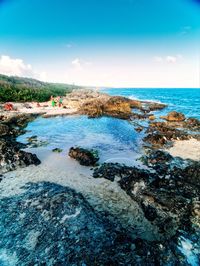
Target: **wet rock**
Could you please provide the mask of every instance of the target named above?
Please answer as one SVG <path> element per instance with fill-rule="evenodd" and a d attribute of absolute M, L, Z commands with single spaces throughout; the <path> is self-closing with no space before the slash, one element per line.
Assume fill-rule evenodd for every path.
<path fill-rule="evenodd" d="M 199 120 L 195 118 L 189 118 L 185 121 L 184 122 L 184 126 L 190 129 L 195 130 L 200 130 L 200 120 Z"/>
<path fill-rule="evenodd" d="M 0 137 L 3 136 L 4 136 L 8 135 L 10 130 L 8 126 L 4 124 L 0 123 Z"/>
<path fill-rule="evenodd" d="M 40 164 L 40 161 L 35 154 L 33 154 L 20 150 L 21 146 L 21 145 L 15 142 L 12 142 L 4 139 L 0 139 L 0 173 L 4 173 L 18 168 L 19 167 L 24 167 L 32 164 L 36 165 Z"/>
<path fill-rule="evenodd" d="M 178 122 L 176 121 L 180 122 L 185 120 L 185 115 L 179 112 L 173 111 L 167 114 L 169 115 L 166 116 L 160 117 L 170 122 Z"/>
<path fill-rule="evenodd" d="M 11 265 L 19 265 L 23 266 L 28 265 L 103 265 L 162 265 L 179 265 L 180 259 L 187 265 L 184 259 L 172 243 L 168 241 L 159 242 L 154 241 L 152 242 L 144 240 L 138 237 L 133 240 L 119 225 L 109 221 L 104 213 L 99 213 L 93 209 L 81 194 L 70 188 L 51 183 L 44 182 L 35 184 L 29 184 L 23 187 L 23 191 L 19 194 L 0 199 L 0 252 L 5 256 L 0 256 L 0 265 L 7 265 L 8 260 Z"/>
<path fill-rule="evenodd" d="M 161 147 L 166 144 L 167 144 L 167 138 L 162 134 L 155 132 L 157 133 L 152 133 L 147 135 L 147 136 L 144 137 L 144 142 L 147 142 L 156 146 Z"/>
<path fill-rule="evenodd" d="M 167 107 L 167 105 L 165 104 L 153 102 L 151 103 L 152 102 L 147 102 L 149 110 L 152 111 L 161 110 Z"/>
<path fill-rule="evenodd" d="M 136 131 L 140 133 L 141 132 L 142 132 L 144 128 L 142 127 L 139 127 L 135 128 Z"/>
<path fill-rule="evenodd" d="M 155 120 L 157 118 L 153 115 L 150 115 L 149 118 L 149 120 Z"/>
<path fill-rule="evenodd" d="M 140 113 L 132 112 L 131 116 L 131 120 L 144 120 L 149 119 L 150 115 L 151 114 L 144 113 Z"/>
<path fill-rule="evenodd" d="M 185 181 L 194 185 L 198 187 L 200 187 L 200 162 L 194 162 L 190 164 L 190 165 L 183 169 L 176 169 L 176 171 L 174 173 L 175 177 L 177 178 L 181 177 L 184 178 Z"/>
<path fill-rule="evenodd" d="M 5 122 L 11 126 L 19 127 L 22 128 L 26 127 L 28 123 L 34 120 L 37 116 L 38 115 L 32 114 L 24 114 L 16 113 L 18 114 L 13 114 L 4 119 Z"/>
<path fill-rule="evenodd" d="M 149 155 L 148 156 L 148 162 L 152 164 L 159 163 L 164 163 L 169 162 L 167 163 L 171 162 L 173 158 L 169 153 L 162 150 L 154 150 L 156 151 L 151 151 Z"/>
<path fill-rule="evenodd" d="M 54 148 L 52 151 L 52 152 L 61 153 L 63 150 L 59 148 Z"/>
<path fill-rule="evenodd" d="M 182 229 L 187 231 L 191 229 L 192 205 L 193 200 L 199 197 L 200 189 L 198 185 L 195 184 L 199 182 L 199 165 L 192 164 L 184 169 L 174 167 L 173 169 L 170 165 L 173 159 L 170 154 L 160 151 L 155 151 L 154 154 L 150 154 L 149 162 L 154 165 L 153 166 L 154 171 L 146 170 L 133 167 L 128 167 L 124 165 L 114 164 L 111 163 L 102 165 L 94 171 L 93 177 L 98 178 L 105 178 L 111 181 L 117 180 L 122 189 L 135 201 L 138 203 L 145 216 L 158 230 L 160 239 L 164 240 L 169 239 L 174 236 Z M 193 208 L 193 213 L 198 212 L 198 207 Z M 188 177 L 192 175 L 193 173 L 194 179 Z"/>
<path fill-rule="evenodd" d="M 44 265 L 126 265 L 136 260 L 134 252 L 130 252 L 132 243 L 131 239 L 122 231 L 115 231 L 116 225 L 112 224 L 106 219 L 95 212 L 82 195 L 67 187 L 63 187 L 52 183 L 40 183 L 38 184 L 30 184 L 23 193 L 15 196 L 0 199 L 0 206 L 1 210 L 0 217 L 0 249 L 12 265 L 35 265 L 37 264 Z M 1 255 L 0 260 L 0 264 L 4 263 L 4 259 Z"/>
<path fill-rule="evenodd" d="M 120 179 L 124 178 L 124 181 L 131 175 L 134 173 L 135 177 L 135 179 L 139 180 L 141 175 L 144 179 L 149 178 L 149 176 L 145 170 L 141 170 L 135 167 L 129 167 L 121 164 L 115 163 L 104 163 L 94 170 L 93 177 L 96 178 L 104 178 L 114 182 L 115 178 L 120 178 Z M 125 183 L 124 184 L 125 186 Z"/>
<path fill-rule="evenodd" d="M 35 134 L 34 136 L 28 137 L 27 140 L 29 143 L 36 142 L 37 140 L 37 136 Z"/>
<path fill-rule="evenodd" d="M 83 149 L 85 148 L 75 147 L 71 147 L 68 154 L 70 157 L 78 161 L 81 165 L 90 166 L 94 166 L 97 162 L 99 159 L 98 155 L 95 151 L 91 150 Z"/>
<path fill-rule="evenodd" d="M 27 140 L 28 142 L 27 147 L 31 148 L 35 148 L 39 147 L 46 146 L 49 144 L 48 141 L 44 140 L 37 139 L 39 138 L 36 136 L 30 136 L 32 137 L 28 137 Z"/>
<path fill-rule="evenodd" d="M 181 129 L 177 129 L 173 124 L 172 126 L 170 121 L 170 123 L 166 122 L 152 122 L 149 126 L 149 127 L 146 131 L 147 135 L 145 136 L 144 141 L 154 145 L 154 146 L 161 147 L 167 144 L 170 144 L 171 141 L 178 140 L 188 140 L 191 138 L 191 134 L 188 133 L 188 132 Z"/>

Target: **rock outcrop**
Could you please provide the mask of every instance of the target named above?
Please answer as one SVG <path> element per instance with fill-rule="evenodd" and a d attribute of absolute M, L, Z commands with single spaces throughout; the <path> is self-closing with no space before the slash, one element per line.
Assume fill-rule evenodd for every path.
<path fill-rule="evenodd" d="M 96 212 L 89 204 L 82 195 L 67 187 L 63 187 L 59 185 L 43 182 L 45 183 L 30 184 L 23 188 L 23 193 L 0 199 L 0 253 L 0 265 L 17 265 L 23 266 L 28 265 L 114 265 L 178 265 L 182 259 L 182 265 L 187 265 L 186 261 L 178 250 L 169 242 L 149 242 L 139 238 L 132 239 L 126 233 L 118 224 L 114 224 L 109 221 L 104 214 Z"/>
<path fill-rule="evenodd" d="M 36 165 L 40 164 L 40 161 L 35 154 L 31 154 L 31 153 L 20 150 L 21 146 L 19 143 L 9 141 L 4 139 L 0 139 L 0 174 L 17 169 L 19 167 L 25 167 L 32 164 Z"/>
<path fill-rule="evenodd" d="M 24 167 L 33 164 L 38 165 L 40 162 L 36 155 L 21 150 L 25 146 L 15 141 L 17 136 L 24 132 L 24 128 L 28 123 L 28 122 L 33 120 L 36 117 L 32 115 L 16 114 L 5 114 L 1 116 L 0 131 L 0 174 L 17 169 L 19 167 Z"/>
<path fill-rule="evenodd" d="M 85 148 L 75 147 L 71 147 L 68 154 L 70 157 L 78 161 L 81 165 L 88 166 L 94 166 L 97 162 L 99 159 L 98 155 L 95 151 L 91 150 L 83 149 Z"/>
<path fill-rule="evenodd" d="M 185 115 L 179 112 L 173 111 L 169 113 L 168 112 L 167 116 L 164 116 L 160 117 L 170 122 L 181 122 L 185 120 Z"/>
<path fill-rule="evenodd" d="M 194 163 L 184 169 L 178 168 L 175 165 L 173 168 L 169 166 L 172 160 L 171 156 L 159 150 L 154 156 L 153 161 L 150 159 L 151 164 L 154 164 L 153 171 L 145 170 L 134 167 L 128 167 L 123 165 L 108 163 L 110 164 L 104 164 L 95 170 L 93 176 L 96 178 L 105 178 L 111 181 L 118 180 L 121 187 L 133 200 L 137 202 L 143 211 L 145 216 L 158 230 L 161 239 L 166 240 L 171 238 L 178 234 L 179 230 L 184 230 L 189 231 L 192 227 L 191 221 L 192 219 L 193 202 L 199 197 L 200 193 L 200 167 L 199 163 Z M 162 166 L 167 162 L 169 163 L 167 168 Z M 196 215 L 198 212 L 198 205 L 196 208 Z"/>

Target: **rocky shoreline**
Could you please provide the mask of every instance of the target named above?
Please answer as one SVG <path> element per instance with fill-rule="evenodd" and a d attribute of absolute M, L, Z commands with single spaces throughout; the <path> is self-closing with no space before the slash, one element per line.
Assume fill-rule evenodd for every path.
<path fill-rule="evenodd" d="M 64 107 L 60 115 L 77 114 L 86 115 L 90 118 L 96 118 L 106 116 L 127 120 L 134 124 L 139 134 L 144 133 L 143 143 L 146 154 L 141 159 L 146 169 L 111 163 L 104 164 L 94 167 L 98 160 L 97 154 L 79 147 L 73 147 L 69 153 L 72 158 L 76 159 L 83 165 L 94 165 L 93 176 L 94 180 L 105 179 L 109 182 L 114 183 L 130 198 L 130 204 L 136 204 L 141 216 L 157 234 L 150 242 L 137 232 L 135 236 L 129 233 L 128 229 L 113 219 L 109 219 L 107 213 L 98 212 L 81 194 L 68 187 L 58 185 L 50 182 L 27 183 L 22 194 L 0 198 L 0 207 L 2 211 L 0 215 L 0 262 L 12 261 L 13 265 L 25 265 L 29 264 L 40 265 L 94 265 L 189 265 L 187 259 L 178 247 L 181 237 L 191 238 L 197 249 L 193 248 L 196 261 L 200 263 L 200 253 L 198 249 L 200 243 L 200 161 L 186 160 L 174 157 L 164 150 L 173 145 L 173 141 L 194 139 L 199 141 L 200 121 L 193 118 L 187 118 L 182 114 L 174 111 L 163 117 L 156 119 L 153 111 L 165 108 L 165 105 L 156 103 L 132 100 L 123 97 L 111 96 L 97 92 L 84 91 L 74 91 L 63 100 Z M 38 116 L 34 108 L 29 109 L 29 114 L 19 108 L 18 112 L 8 112 L 2 111 L 0 126 L 0 180 L 3 180 L 3 176 L 7 172 L 30 165 L 39 165 L 40 161 L 37 156 L 22 150 L 24 146 L 16 141 L 16 137 L 23 133 L 27 124 Z M 40 110 L 40 114 L 46 117 L 60 114 L 45 107 Z M 13 231 L 16 236 L 13 242 Z M 147 125 L 141 122 L 147 121 Z"/>

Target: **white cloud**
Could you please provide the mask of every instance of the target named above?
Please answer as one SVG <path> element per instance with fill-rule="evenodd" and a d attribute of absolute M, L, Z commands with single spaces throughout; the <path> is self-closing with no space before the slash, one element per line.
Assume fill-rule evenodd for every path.
<path fill-rule="evenodd" d="M 6 55 L 2 55 L 0 58 L 0 71 L 2 74 L 11 75 L 24 76 L 28 75 L 29 76 L 32 72 L 32 66 L 29 64 L 25 64 L 22 59 L 13 59 L 10 57 Z"/>
<path fill-rule="evenodd" d="M 82 65 L 81 67 L 81 62 L 79 58 L 74 59 L 72 62 L 71 62 L 73 66 L 79 69 L 81 69 Z"/>
<path fill-rule="evenodd" d="M 166 62 L 171 63 L 176 63 L 177 61 L 177 57 L 175 56 L 167 56 L 166 58 Z"/>
<path fill-rule="evenodd" d="M 16 58 L 11 58 L 10 56 L 6 55 L 1 55 L 0 58 L 0 73 L 3 74 L 10 76 L 17 76 L 34 78 L 39 79 L 45 81 L 46 79 L 46 72 L 41 72 L 41 73 L 33 69 L 33 68 L 30 64 L 26 64 L 22 59 Z"/>
<path fill-rule="evenodd" d="M 87 67 L 92 65 L 92 62 L 86 61 L 79 58 L 75 58 L 71 63 L 77 70 L 83 70 L 83 68 Z"/>
<path fill-rule="evenodd" d="M 163 57 L 159 56 L 155 56 L 154 59 L 155 62 L 158 63 L 169 63 L 174 64 L 180 61 L 183 57 L 181 54 L 176 54 L 178 55 L 170 55 Z"/>

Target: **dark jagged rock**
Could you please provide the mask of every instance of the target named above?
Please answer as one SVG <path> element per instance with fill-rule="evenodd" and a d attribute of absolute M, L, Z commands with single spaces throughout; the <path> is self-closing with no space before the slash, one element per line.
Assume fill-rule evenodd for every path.
<path fill-rule="evenodd" d="M 144 128 L 142 127 L 138 127 L 134 129 L 139 133 L 142 132 Z"/>
<path fill-rule="evenodd" d="M 93 176 L 96 178 L 105 178 L 113 181 L 117 178 L 122 189 L 135 201 L 137 201 L 144 213 L 144 215 L 152 224 L 158 228 L 161 239 L 169 239 L 177 234 L 180 229 L 189 230 L 191 229 L 191 222 L 192 212 L 198 214 L 198 205 L 195 212 L 192 206 L 195 199 L 199 197 L 200 190 L 199 183 L 199 163 L 194 163 L 184 169 L 178 168 L 175 166 L 173 169 L 170 165 L 173 159 L 170 154 L 160 151 L 156 151 L 150 155 L 149 164 L 153 164 L 154 173 L 149 171 L 150 170 L 139 169 L 135 167 L 128 167 L 123 165 L 108 163 L 110 164 L 104 164 L 95 170 Z"/>
<path fill-rule="evenodd" d="M 37 116 L 38 115 L 32 114 L 23 114 L 18 113 L 8 116 L 4 116 L 3 119 L 4 123 L 5 123 L 12 127 L 18 127 L 22 128 L 26 127 L 28 123 L 34 120 Z"/>
<path fill-rule="evenodd" d="M 115 226 L 105 219 L 99 216 L 91 207 L 82 195 L 69 188 L 50 183 L 31 184 L 26 191 L 19 195 L 2 199 L 0 201 L 0 206 L 1 210 L 0 217 L 0 249 L 4 250 L 12 265 L 37 265 L 35 264 L 53 265 L 127 265 L 136 259 L 134 252 L 131 252 L 132 241 L 123 231 L 119 232 L 115 230 Z M 0 265 L 3 259 L 1 256 Z"/>
<path fill-rule="evenodd" d="M 165 104 L 155 102 L 143 101 L 142 102 L 142 108 L 139 109 L 145 113 L 148 113 L 152 111 L 162 110 L 163 109 L 167 107 L 167 105 Z"/>
<path fill-rule="evenodd" d="M 183 169 L 176 169 L 176 171 L 174 171 L 174 174 L 176 178 L 184 177 L 184 180 L 188 183 L 190 183 L 195 186 L 200 187 L 200 161 L 196 162 L 194 162 L 190 164 L 190 165 Z"/>
<path fill-rule="evenodd" d="M 150 114 L 142 113 L 138 113 L 132 112 L 131 117 L 131 119 L 141 120 L 145 120 L 150 118 L 148 117 L 152 116 Z"/>
<path fill-rule="evenodd" d="M 0 199 L 0 249 L 5 256 L 0 256 L 0 264 L 5 266 L 9 260 L 10 265 L 18 265 L 22 266 L 29 265 L 106 265 L 140 265 L 179 265 L 181 259 L 184 265 L 185 260 L 171 242 L 151 242 L 138 238 L 134 239 L 130 238 L 122 228 L 118 225 L 111 223 L 102 213 L 100 214 L 93 209 L 81 194 L 76 192 L 70 188 L 51 183 L 44 182 L 36 184 L 30 184 L 26 186 L 21 194 Z"/>
<path fill-rule="evenodd" d="M 0 173 L 4 173 L 9 171 L 14 170 L 19 167 L 24 167 L 33 164 L 37 165 L 40 164 L 40 161 L 35 154 L 33 154 L 20 150 L 21 146 L 21 145 L 15 142 L 8 141 L 4 139 L 0 139 Z"/>
<path fill-rule="evenodd" d="M 51 151 L 57 153 L 61 153 L 63 150 L 59 148 L 55 148 Z"/>
<path fill-rule="evenodd" d="M 97 162 L 99 159 L 98 155 L 95 151 L 91 150 L 83 149 L 85 148 L 75 147 L 71 147 L 68 154 L 70 157 L 78 161 L 81 165 L 90 166 L 94 166 Z"/>
<path fill-rule="evenodd" d="M 33 164 L 38 165 L 40 162 L 36 155 L 20 150 L 26 146 L 26 145 L 17 142 L 16 137 L 24 132 L 23 128 L 27 125 L 29 121 L 31 121 L 36 117 L 35 115 L 15 114 L 16 115 L 10 114 L 12 115 L 2 116 L 2 123 L 0 123 L 0 173 L 3 173 L 17 169 L 19 167 L 24 167 Z"/>
<path fill-rule="evenodd" d="M 177 129 L 173 124 L 166 122 L 154 122 L 150 124 L 146 132 L 147 134 L 144 139 L 144 141 L 149 143 L 157 147 L 161 147 L 167 144 L 170 144 L 171 141 L 178 140 L 189 140 L 193 135 L 181 129 Z"/>
<path fill-rule="evenodd" d="M 183 126 L 189 129 L 195 130 L 199 130 L 200 132 L 200 120 L 199 120 L 195 118 L 187 118 L 189 119 L 185 120 Z"/>
<path fill-rule="evenodd" d="M 167 116 L 164 116 L 160 117 L 170 122 L 180 122 L 185 120 L 185 115 L 179 112 L 173 111 L 169 113 L 168 112 Z"/>
<path fill-rule="evenodd" d="M 148 180 L 149 176 L 145 170 L 141 170 L 135 167 L 130 167 L 116 163 L 104 163 L 99 167 L 94 170 L 93 177 L 96 178 L 103 178 L 113 181 L 118 177 L 121 179 L 123 178 L 125 179 L 127 178 L 134 173 L 135 177 L 135 179 L 140 179 L 141 176 L 146 179 L 147 178 Z"/>
<path fill-rule="evenodd" d="M 35 148 L 39 147 L 46 146 L 48 145 L 48 141 L 43 140 L 39 140 L 37 136 L 32 136 L 27 138 L 28 144 L 27 142 L 27 147 L 31 148 Z"/>
<path fill-rule="evenodd" d="M 2 123 L 0 123 L 0 137 L 5 136 L 9 134 L 9 127 L 6 125 Z"/>

